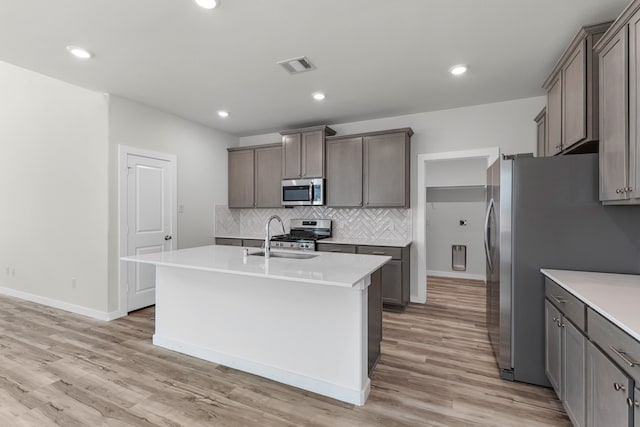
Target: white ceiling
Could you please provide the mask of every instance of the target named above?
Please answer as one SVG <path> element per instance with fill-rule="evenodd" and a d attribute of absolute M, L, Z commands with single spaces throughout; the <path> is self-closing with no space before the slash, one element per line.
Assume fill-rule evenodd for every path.
<path fill-rule="evenodd" d="M 189 0 L 0 0 L 0 60 L 7 62 L 84 87 L 129 98 L 241 137 L 310 125 L 348 122 L 543 95 L 540 85 L 580 26 L 615 19 L 630 0 L 223 0 L 220 8 L 204 11 Z M 314 71 L 291 76 L 275 62 L 305 54 L 318 68 Z M 95 53 L 95 59 L 83 62 L 69 56 L 66 45 L 82 45 Z M 460 79 L 448 75 L 449 66 L 468 62 L 471 71 Z M 310 93 L 320 90 L 328 95 L 322 103 L 313 100 Z M 228 119 L 219 119 L 215 113 L 220 108 L 232 112 Z"/>

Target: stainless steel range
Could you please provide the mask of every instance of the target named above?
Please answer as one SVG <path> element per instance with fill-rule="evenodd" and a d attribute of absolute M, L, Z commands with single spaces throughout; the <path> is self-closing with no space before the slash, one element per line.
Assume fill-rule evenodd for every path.
<path fill-rule="evenodd" d="M 270 239 L 272 248 L 287 249 L 294 249 L 308 251 L 316 251 L 316 241 L 326 238 L 331 237 L 332 229 L 332 221 L 328 219 L 314 219 L 310 220 L 302 219 L 292 219 L 289 224 L 290 232 L 289 234 L 274 236 Z"/>

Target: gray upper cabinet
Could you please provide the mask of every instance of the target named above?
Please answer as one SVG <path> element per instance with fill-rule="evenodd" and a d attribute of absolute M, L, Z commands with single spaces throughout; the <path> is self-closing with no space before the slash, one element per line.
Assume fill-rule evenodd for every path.
<path fill-rule="evenodd" d="M 361 134 L 327 138 L 327 183 L 326 194 L 328 207 L 354 207 L 361 206 L 369 208 L 396 207 L 410 207 L 410 160 L 410 141 L 413 131 L 409 128 L 398 129 Z"/>
<path fill-rule="evenodd" d="M 597 142 L 599 137 L 598 70 L 598 61 L 593 52 L 593 47 L 611 24 L 610 22 L 583 27 L 577 33 L 543 85 L 547 93 L 547 130 L 546 155 L 554 155 L 561 152 L 566 153 L 597 152 Z"/>
<path fill-rule="evenodd" d="M 405 130 L 397 132 L 366 136 L 363 139 L 363 171 L 364 175 L 363 188 L 363 203 L 365 207 L 409 207 L 409 163 L 411 130 Z"/>
<path fill-rule="evenodd" d="M 544 109 L 538 114 L 534 120 L 536 123 L 536 127 L 537 153 L 537 157 L 542 157 L 546 156 L 546 108 L 542 108 Z"/>
<path fill-rule="evenodd" d="M 582 40 L 569 57 L 566 64 L 562 70 L 562 96 L 563 102 L 562 115 L 563 131 L 562 140 L 564 145 L 569 146 L 581 141 L 587 137 L 586 132 L 587 119 L 586 114 L 586 40 Z"/>
<path fill-rule="evenodd" d="M 228 149 L 228 206 L 232 208 L 254 207 L 254 149 Z"/>
<path fill-rule="evenodd" d="M 546 109 L 547 113 L 547 123 L 546 152 L 548 156 L 552 156 L 560 152 L 562 147 L 562 130 L 561 126 L 562 108 L 562 102 L 561 98 L 562 88 L 562 82 L 561 77 L 559 74 L 551 83 L 548 89 L 547 96 L 547 105 Z"/>
<path fill-rule="evenodd" d="M 255 149 L 255 207 L 282 207 L 281 194 L 281 181 L 282 147 L 279 143 L 268 147 Z"/>
<path fill-rule="evenodd" d="M 299 133 L 283 135 L 282 140 L 282 179 L 295 179 L 301 177 L 301 134 Z"/>
<path fill-rule="evenodd" d="M 282 147 L 280 143 L 266 145 L 228 149 L 228 207 L 233 208 L 266 207 L 281 207 L 281 173 Z"/>
<path fill-rule="evenodd" d="M 326 198 L 328 206 L 337 207 L 362 207 L 362 194 L 363 166 L 362 137 L 356 137 L 354 138 L 344 138 L 328 140 L 326 144 L 326 158 L 327 162 L 326 185 Z"/>
<path fill-rule="evenodd" d="M 316 127 L 280 132 L 282 136 L 282 179 L 315 178 L 323 178 L 325 175 L 325 161 L 324 156 L 326 136 L 330 136 L 335 135 L 335 131 L 327 126 Z"/>
<path fill-rule="evenodd" d="M 601 105 L 600 176 L 600 200 L 607 201 L 626 199 L 628 194 L 619 190 L 627 187 L 628 167 L 628 156 L 627 152 L 628 138 L 628 115 L 627 98 L 628 94 L 627 61 L 627 27 L 625 27 L 605 45 L 600 53 Z"/>
<path fill-rule="evenodd" d="M 606 204 L 640 204 L 640 195 L 638 190 L 640 183 L 640 157 L 639 148 L 640 134 L 639 130 L 640 112 L 640 0 L 636 0 L 626 8 L 620 17 L 616 20 L 594 48 L 599 57 L 600 83 L 601 87 L 600 102 L 600 126 L 601 130 L 600 155 L 600 199 Z"/>

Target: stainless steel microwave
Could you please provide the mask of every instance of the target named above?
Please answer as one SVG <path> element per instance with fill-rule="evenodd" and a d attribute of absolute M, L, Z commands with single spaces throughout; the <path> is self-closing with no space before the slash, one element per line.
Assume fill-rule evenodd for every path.
<path fill-rule="evenodd" d="M 317 206 L 324 205 L 324 179 L 318 178 L 308 179 L 284 180 L 282 182 L 282 206 L 297 206 L 312 205 Z"/>

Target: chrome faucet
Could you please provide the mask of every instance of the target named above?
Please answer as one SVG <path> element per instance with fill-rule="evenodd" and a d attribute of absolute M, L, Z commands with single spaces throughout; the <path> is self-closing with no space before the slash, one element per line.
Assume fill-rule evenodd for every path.
<path fill-rule="evenodd" d="M 266 222 L 265 230 L 264 259 L 269 259 L 270 255 L 270 225 L 271 221 L 275 219 L 278 220 L 282 228 L 283 234 L 285 233 L 284 225 L 282 219 L 277 215 L 272 215 Z"/>

